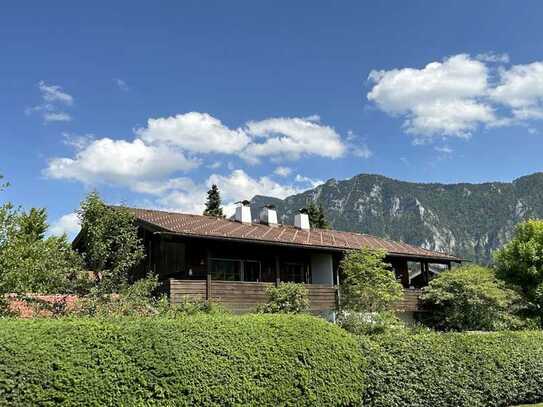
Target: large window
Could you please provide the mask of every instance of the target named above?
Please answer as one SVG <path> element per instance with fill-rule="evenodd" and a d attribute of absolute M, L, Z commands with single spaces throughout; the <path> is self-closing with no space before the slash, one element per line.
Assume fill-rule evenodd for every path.
<path fill-rule="evenodd" d="M 280 277 L 281 281 L 286 282 L 306 283 L 308 279 L 306 271 L 306 266 L 302 263 L 283 263 L 281 269 L 281 273 Z"/>
<path fill-rule="evenodd" d="M 261 265 L 259 261 L 251 260 L 225 259 L 213 258 L 211 261 L 211 271 L 212 279 L 226 281 L 240 281 L 257 282 L 261 281 Z"/>
<path fill-rule="evenodd" d="M 227 281 L 240 281 L 241 277 L 241 272 L 240 261 L 236 260 L 222 259 L 211 259 L 211 273 L 212 279 L 216 280 Z"/>

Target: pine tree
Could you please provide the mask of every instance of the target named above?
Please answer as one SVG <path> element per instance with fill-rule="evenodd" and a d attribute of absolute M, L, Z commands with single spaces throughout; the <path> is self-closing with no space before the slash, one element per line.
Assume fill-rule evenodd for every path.
<path fill-rule="evenodd" d="M 307 211 L 309 218 L 310 225 L 312 228 L 329 229 L 330 225 L 326 219 L 322 206 L 317 206 L 314 202 L 310 202 L 307 207 Z"/>
<path fill-rule="evenodd" d="M 317 222 L 318 226 L 316 227 L 323 229 L 330 229 L 330 225 L 325 216 L 324 210 L 322 206 L 323 205 L 319 205 L 318 211 L 318 215 Z"/>
<path fill-rule="evenodd" d="M 220 193 L 217 185 L 213 184 L 208 192 L 206 203 L 206 208 L 203 213 L 204 215 L 224 218 L 225 216 L 222 211 Z"/>

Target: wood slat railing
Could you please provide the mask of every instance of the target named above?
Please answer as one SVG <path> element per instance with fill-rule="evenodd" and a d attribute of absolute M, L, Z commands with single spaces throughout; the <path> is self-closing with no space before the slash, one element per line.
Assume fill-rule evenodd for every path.
<path fill-rule="evenodd" d="M 206 299 L 219 302 L 229 309 L 235 312 L 247 312 L 254 311 L 259 304 L 265 303 L 267 299 L 266 292 L 267 288 L 274 285 L 274 283 L 244 282 L 235 282 L 211 280 L 183 280 L 169 279 L 167 283 L 167 287 L 171 302 L 175 304 L 181 302 L 183 298 Z M 311 310 L 316 312 L 334 310 L 337 308 L 337 291 L 336 287 L 332 285 L 316 284 L 307 284 L 305 285 L 309 292 L 309 300 Z"/>

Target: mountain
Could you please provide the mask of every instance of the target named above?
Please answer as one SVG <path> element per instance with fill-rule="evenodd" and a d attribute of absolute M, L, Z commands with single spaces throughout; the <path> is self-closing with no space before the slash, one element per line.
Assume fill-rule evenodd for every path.
<path fill-rule="evenodd" d="M 517 223 L 528 218 L 543 218 L 543 173 L 536 173 L 531 175 L 519 178 L 510 183 L 494 182 L 478 184 L 461 183 L 457 184 L 417 183 L 399 181 L 378 175 L 360 174 L 350 179 L 338 181 L 334 179 L 305 192 L 287 197 L 283 200 L 259 195 L 254 197 L 251 202 L 256 207 L 271 204 L 276 205 L 281 223 L 292 223 L 296 211 L 314 200 L 324 208 L 327 218 L 334 229 L 367 233 L 425 247 L 429 249 L 446 251 L 476 262 L 490 263 L 492 251 L 499 247 L 509 240 Z"/>

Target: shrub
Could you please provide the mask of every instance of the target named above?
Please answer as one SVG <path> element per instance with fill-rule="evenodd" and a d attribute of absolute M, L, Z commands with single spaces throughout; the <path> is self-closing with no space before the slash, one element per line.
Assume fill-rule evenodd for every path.
<path fill-rule="evenodd" d="M 134 318 L 111 320 L 85 318 L 75 319 L 0 320 L 0 399 L 8 405 L 175 405 L 218 406 L 247 405 L 337 406 L 360 405 L 363 388 L 363 362 L 355 338 L 337 327 L 316 317 L 283 315 L 211 316 L 200 315 L 178 319 Z"/>
<path fill-rule="evenodd" d="M 341 285 L 342 303 L 342 308 L 359 312 L 375 312 L 391 310 L 396 303 L 402 298 L 403 292 L 401 284 L 397 280 L 389 265 L 384 261 L 385 255 L 384 251 L 363 248 L 359 250 L 349 252 L 341 262 L 341 268 L 343 271 L 343 280 Z"/>
<path fill-rule="evenodd" d="M 402 407 L 406 406 L 433 407 L 466 406 L 472 407 L 505 406 L 543 401 L 543 332 L 505 332 L 501 333 L 436 333 L 412 335 L 386 335 L 374 336 L 369 340 L 361 337 L 361 348 L 369 366 L 366 371 L 364 405 L 376 407 Z"/>
<path fill-rule="evenodd" d="M 510 328 L 521 322 L 512 315 L 514 304 L 519 303 L 520 297 L 513 291 L 505 288 L 504 283 L 497 279 L 493 271 L 481 266 L 464 266 L 448 271 L 444 271 L 431 281 L 428 286 L 423 289 L 422 301 L 431 308 L 425 321 L 438 329 L 447 330 L 497 330 Z"/>
<path fill-rule="evenodd" d="M 344 311 L 339 314 L 337 321 L 338 325 L 349 332 L 358 335 L 373 335 L 394 332 L 398 332 L 406 329 L 405 324 L 392 312 L 367 313 L 351 312 L 346 312 Z"/>
<path fill-rule="evenodd" d="M 266 303 L 258 307 L 258 311 L 262 313 L 285 313 L 294 314 L 307 312 L 309 309 L 308 291 L 303 284 L 291 283 L 280 283 L 277 287 L 273 286 L 269 287 L 266 292 L 268 299 Z"/>

